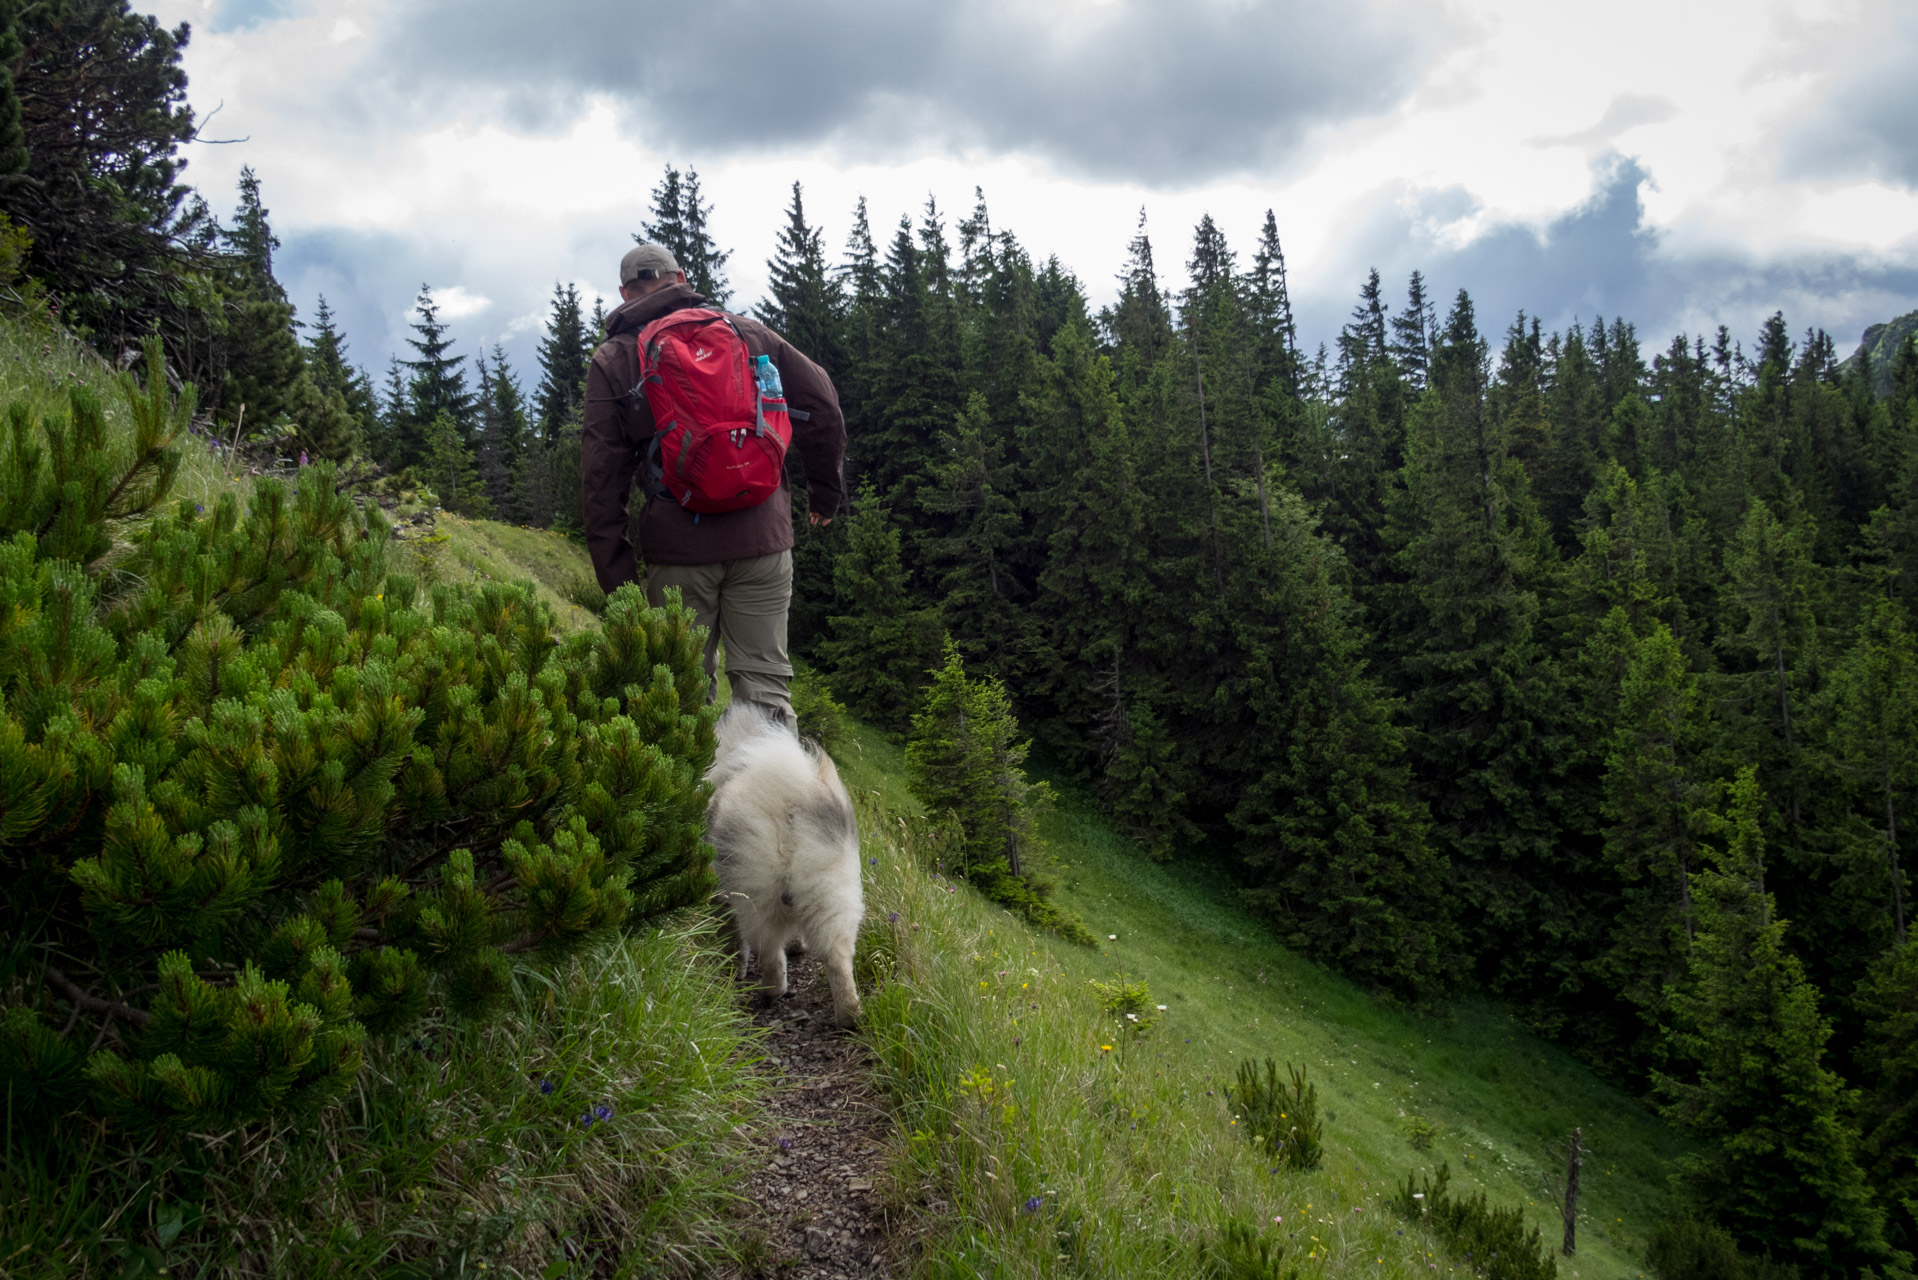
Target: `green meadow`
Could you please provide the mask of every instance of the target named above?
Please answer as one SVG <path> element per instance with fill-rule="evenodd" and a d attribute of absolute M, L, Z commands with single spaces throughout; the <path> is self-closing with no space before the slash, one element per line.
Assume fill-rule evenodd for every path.
<path fill-rule="evenodd" d="M 1580 1279 L 1643 1276 L 1643 1238 L 1666 1210 L 1666 1169 L 1684 1142 L 1639 1104 L 1487 1002 L 1469 1000 L 1434 1015 L 1392 1006 L 1280 947 L 1220 875 L 1152 864 L 1070 788 L 1041 822 L 1063 903 L 1079 912 L 1101 942 L 1097 954 L 1033 930 L 938 874 L 938 834 L 912 815 L 899 748 L 862 729 L 844 767 L 866 810 L 872 917 L 868 971 L 894 977 L 868 1005 L 884 1078 L 902 1112 L 896 1194 L 925 1235 L 928 1275 L 1204 1275 L 1224 1221 L 1256 1225 L 1303 1274 L 1425 1276 L 1468 1270 L 1384 1203 L 1409 1173 L 1449 1165 L 1458 1192 L 1484 1191 L 1495 1206 L 1521 1204 L 1554 1254 L 1563 1231 L 1554 1189 L 1571 1129 L 1581 1127 L 1587 1152 L 1575 1258 L 1559 1258 L 1559 1274 Z M 1326 1149 L 1320 1170 L 1276 1171 L 1243 1140 L 1226 1093 L 1241 1061 L 1269 1058 L 1303 1067 L 1317 1091 Z M 1093 982 L 1143 981 L 1164 1011 L 1147 1032 L 1103 1013 Z"/>

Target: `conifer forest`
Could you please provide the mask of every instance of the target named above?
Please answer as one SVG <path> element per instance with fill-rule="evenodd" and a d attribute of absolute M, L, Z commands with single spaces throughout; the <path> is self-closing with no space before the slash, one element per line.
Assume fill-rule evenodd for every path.
<path fill-rule="evenodd" d="M 853 208 L 843 245 L 793 181 L 776 244 L 720 246 L 696 170 L 669 166 L 630 231 L 671 248 L 702 295 L 762 319 L 831 372 L 848 419 L 850 509 L 815 527 L 796 483 L 793 646 L 855 717 L 905 738 L 962 672 L 990 680 L 993 712 L 1047 772 L 1086 789 L 1150 860 L 1216 867 L 1282 942 L 1392 1002 L 1437 1015 L 1454 996 L 1481 992 L 1643 1098 L 1697 1141 L 1675 1177 L 1702 1220 L 1806 1275 L 1910 1275 L 1918 1227 L 1918 339 L 1859 348 L 1775 313 L 1755 332 L 1640 333 L 1630 316 L 1591 316 L 1559 329 L 1371 272 L 1332 344 L 1302 346 L 1289 300 L 1282 225 L 1164 227 L 1141 210 L 1113 303 L 1095 307 L 1069 263 L 1033 255 L 987 207 Z M 375 493 L 426 488 L 447 512 L 577 532 L 583 384 L 606 304 L 556 285 L 533 369 L 466 343 L 422 285 L 404 353 L 355 349 L 323 297 L 298 307 L 275 277 L 270 174 L 248 171 L 232 196 L 188 187 L 175 151 L 194 131 L 176 33 L 111 1 L 0 5 L 0 205 L 7 305 L 49 316 L 123 370 L 46 414 L 11 411 L 0 455 L 0 874 L 6 881 L 0 1060 L 16 1123 L 82 1106 L 117 1123 L 299 1111 L 347 1089 L 367 1037 L 408 1025 L 433 1003 L 482 1011 L 500 994 L 505 955 L 559 955 L 594 931 L 696 900 L 706 882 L 696 777 L 712 738 L 688 616 L 615 592 L 595 633 L 556 640 L 537 600 L 512 588 L 423 585 L 386 565 Z M 311 466 L 251 500 L 199 511 L 168 496 L 170 449 L 187 431 Z M 140 431 L 126 450 L 100 445 L 101 396 L 123 400 Z M 768 296 L 734 296 L 732 258 L 767 258 Z"/>

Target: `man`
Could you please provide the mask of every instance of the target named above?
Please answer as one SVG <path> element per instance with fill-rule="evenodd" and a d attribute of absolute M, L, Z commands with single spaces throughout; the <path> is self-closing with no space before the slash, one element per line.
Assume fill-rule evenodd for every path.
<path fill-rule="evenodd" d="M 723 641 L 733 697 L 763 704 L 791 725 L 787 623 L 792 577 L 791 494 L 783 479 L 772 496 L 754 508 L 699 516 L 666 497 L 648 492 L 638 525 L 649 602 L 661 605 L 666 589 L 675 587 L 709 633 L 705 660 L 709 677 L 715 672 L 716 646 Z M 656 428 L 641 382 L 636 336 L 646 325 L 674 310 L 708 305 L 688 285 L 672 253 L 659 244 L 642 244 L 625 253 L 620 266 L 620 305 L 607 317 L 607 338 L 593 355 L 586 383 L 582 463 L 585 534 L 599 584 L 607 593 L 637 578 L 636 552 L 628 536 L 628 498 Z M 828 525 L 842 503 L 845 427 L 835 390 L 826 372 L 767 327 L 747 317 L 732 318 L 751 356 L 768 355 L 779 372 L 793 423 L 793 444 L 804 464 L 813 524 Z"/>

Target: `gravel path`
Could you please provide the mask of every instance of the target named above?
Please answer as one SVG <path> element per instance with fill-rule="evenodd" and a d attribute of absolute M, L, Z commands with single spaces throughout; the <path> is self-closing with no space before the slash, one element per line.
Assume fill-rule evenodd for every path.
<path fill-rule="evenodd" d="M 741 1234 L 759 1246 L 749 1252 L 750 1265 L 732 1277 L 825 1280 L 903 1276 L 909 1270 L 895 1253 L 881 1197 L 891 1121 L 871 1080 L 872 1054 L 851 1035 L 832 1026 L 830 995 L 819 963 L 809 955 L 792 957 L 790 995 L 754 1013 L 755 1024 L 770 1028 L 767 1069 L 777 1085 L 768 1103 L 764 1162 L 749 1165 L 743 1179 L 748 1215 Z"/>

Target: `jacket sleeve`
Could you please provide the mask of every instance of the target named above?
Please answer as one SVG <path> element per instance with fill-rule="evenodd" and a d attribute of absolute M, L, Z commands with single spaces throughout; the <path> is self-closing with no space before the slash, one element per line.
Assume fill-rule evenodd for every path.
<path fill-rule="evenodd" d="M 587 546 L 600 587 L 609 593 L 637 578 L 637 555 L 628 535 L 628 500 L 640 463 L 634 410 L 629 406 L 628 389 L 615 387 L 606 360 L 596 357 L 590 364 L 586 381 L 581 461 L 583 516 Z"/>
<path fill-rule="evenodd" d="M 773 362 L 779 369 L 788 407 L 808 416 L 793 418 L 794 443 L 804 461 L 811 511 L 825 519 L 838 513 L 844 502 L 843 470 L 847 441 L 845 422 L 834 387 L 826 371 L 778 335 L 768 331 Z"/>

